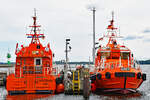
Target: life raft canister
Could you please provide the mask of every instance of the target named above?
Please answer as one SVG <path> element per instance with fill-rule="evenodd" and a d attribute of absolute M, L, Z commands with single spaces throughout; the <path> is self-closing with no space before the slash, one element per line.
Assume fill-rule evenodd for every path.
<path fill-rule="evenodd" d="M 106 72 L 105 75 L 106 78 L 109 79 L 111 78 L 111 76 L 110 72 Z"/>
<path fill-rule="evenodd" d="M 102 76 L 99 72 L 97 75 L 97 79 L 99 79 L 100 80 Z"/>
<path fill-rule="evenodd" d="M 140 73 L 141 72 L 137 73 L 137 79 L 141 79 L 142 78 L 142 74 Z"/>
<path fill-rule="evenodd" d="M 143 72 L 142 77 L 143 81 L 147 80 L 146 79 L 146 74 L 144 73 Z"/>

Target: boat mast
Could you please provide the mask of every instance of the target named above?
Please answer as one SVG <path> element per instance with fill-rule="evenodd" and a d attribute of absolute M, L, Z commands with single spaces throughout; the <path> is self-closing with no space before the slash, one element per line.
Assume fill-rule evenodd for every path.
<path fill-rule="evenodd" d="M 107 28 L 108 32 L 106 37 L 110 38 L 109 39 L 109 41 L 107 45 L 107 46 L 111 43 L 109 42 L 115 41 L 114 38 L 118 38 L 117 34 L 116 36 L 116 31 L 114 31 L 118 29 L 114 27 L 114 12 L 112 12 L 112 20 L 110 22 L 110 26 L 109 24 Z"/>
<path fill-rule="evenodd" d="M 29 34 L 25 34 L 29 37 L 26 38 L 32 38 L 31 42 L 32 44 L 36 44 L 39 43 L 40 45 L 40 41 L 39 38 L 45 38 L 44 34 L 41 34 L 40 31 L 39 27 L 42 27 L 39 25 L 37 25 L 37 18 L 36 13 L 36 9 L 34 9 L 34 16 L 32 17 L 33 19 L 33 25 L 28 27 L 32 27 L 31 32 L 31 33 Z M 31 34 L 32 32 L 34 33 L 32 34 Z M 37 33 L 38 32 L 40 33 Z"/>
<path fill-rule="evenodd" d="M 36 30 L 36 19 L 37 21 L 36 13 L 36 9 L 34 9 L 34 13 L 33 20 L 34 20 L 33 25 L 34 37 L 33 39 L 32 37 L 32 44 L 34 40 L 37 41 L 36 33 L 37 35 Z"/>

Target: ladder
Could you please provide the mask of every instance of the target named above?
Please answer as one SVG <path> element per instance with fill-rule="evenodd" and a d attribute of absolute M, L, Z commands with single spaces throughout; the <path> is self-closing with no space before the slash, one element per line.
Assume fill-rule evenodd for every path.
<path fill-rule="evenodd" d="M 79 94 L 80 92 L 80 75 L 79 70 L 75 70 L 77 71 L 73 71 L 73 81 L 72 79 L 73 87 L 72 86 L 73 89 L 73 94 Z"/>

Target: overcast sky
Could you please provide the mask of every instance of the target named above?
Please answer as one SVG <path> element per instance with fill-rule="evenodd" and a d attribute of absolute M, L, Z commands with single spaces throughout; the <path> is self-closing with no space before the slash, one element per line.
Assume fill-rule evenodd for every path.
<path fill-rule="evenodd" d="M 61 60 L 65 58 L 65 38 L 70 38 L 71 39 L 70 43 L 72 47 L 72 51 L 69 54 L 70 61 L 88 61 L 90 56 L 92 59 L 92 12 L 87 8 L 92 5 L 96 6 L 97 9 L 96 14 L 96 41 L 106 32 L 106 28 L 111 18 L 111 12 L 114 11 L 115 13 L 115 26 L 120 28 L 120 34 L 125 38 L 118 41 L 122 44 L 126 45 L 134 54 L 137 59 L 150 59 L 150 11 L 149 13 L 150 8 L 149 3 L 150 5 L 150 0 L 0 0 L 0 42 L 0 61 L 6 61 L 6 55 L 9 50 L 12 55 L 11 61 L 15 61 L 15 51 L 16 43 L 19 43 L 19 46 L 23 44 L 26 45 L 32 40 L 27 39 L 25 34 L 30 32 L 30 28 L 27 26 L 32 25 L 33 8 L 37 8 L 38 24 L 42 25 L 41 32 L 45 34 L 46 37 L 44 41 L 41 42 L 45 45 L 49 42 L 52 50 L 55 54 L 54 60 Z"/>

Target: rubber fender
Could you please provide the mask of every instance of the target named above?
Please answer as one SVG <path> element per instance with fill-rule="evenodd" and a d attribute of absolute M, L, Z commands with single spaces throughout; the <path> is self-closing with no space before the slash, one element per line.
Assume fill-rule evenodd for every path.
<path fill-rule="evenodd" d="M 142 76 L 140 72 L 138 73 L 137 74 L 137 79 L 143 78 L 142 77 Z"/>
<path fill-rule="evenodd" d="M 111 78 L 111 76 L 110 72 L 106 72 L 105 75 L 106 78 L 109 79 Z"/>
<path fill-rule="evenodd" d="M 62 84 L 58 84 L 56 87 L 56 93 L 63 93 L 64 91 L 64 85 Z"/>
<path fill-rule="evenodd" d="M 7 82 L 6 77 L 3 78 L 3 83 L 6 88 L 6 80 Z"/>
<path fill-rule="evenodd" d="M 143 72 L 142 77 L 143 81 L 147 80 L 146 79 L 146 74 L 144 73 Z"/>
<path fill-rule="evenodd" d="M 102 76 L 99 72 L 97 75 L 97 79 L 99 79 L 100 80 Z"/>
<path fill-rule="evenodd" d="M 96 88 L 95 84 L 93 82 L 91 85 L 91 92 L 95 92 Z"/>

